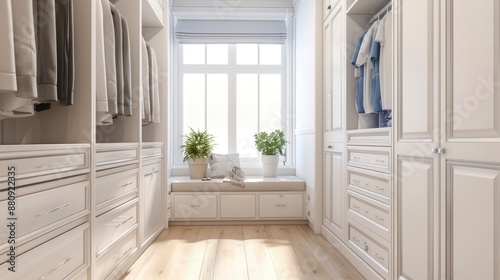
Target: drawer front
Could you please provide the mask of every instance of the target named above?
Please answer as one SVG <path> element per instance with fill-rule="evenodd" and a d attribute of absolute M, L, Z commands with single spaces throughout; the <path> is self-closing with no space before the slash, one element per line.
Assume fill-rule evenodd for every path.
<path fill-rule="evenodd" d="M 377 146 L 391 146 L 391 127 L 385 128 L 365 129 L 353 130 L 347 131 L 347 140 L 349 145 Z"/>
<path fill-rule="evenodd" d="M 254 194 L 248 195 L 242 195 L 230 194 L 226 195 L 222 194 L 221 197 L 221 204 L 220 208 L 221 218 L 256 218 L 256 198 Z"/>
<path fill-rule="evenodd" d="M 123 235 L 137 223 L 137 199 L 132 200 L 132 201 L 103 214 L 96 218 L 96 223 L 95 227 L 96 231 L 95 236 L 96 251 L 98 255 L 105 248 Z"/>
<path fill-rule="evenodd" d="M 129 234 L 122 240 L 118 243 L 109 251 L 105 253 L 102 257 L 98 258 L 96 262 L 95 275 L 95 279 L 104 279 L 112 273 L 115 268 L 116 268 L 132 254 L 137 247 L 136 236 L 138 231 L 134 231 Z"/>
<path fill-rule="evenodd" d="M 315 206 L 315 192 L 313 190 L 309 189 L 307 189 L 306 192 L 306 204 L 314 208 Z"/>
<path fill-rule="evenodd" d="M 130 161 L 138 160 L 137 155 L 137 150 L 135 149 L 128 149 L 130 150 L 108 151 L 101 151 L 96 153 L 96 166 L 99 167 L 107 165 L 124 164 Z"/>
<path fill-rule="evenodd" d="M 349 223 L 349 244 L 352 249 L 372 267 L 382 275 L 386 278 L 388 277 L 389 265 L 389 255 L 388 246 L 383 245 L 371 238 L 356 227 Z"/>
<path fill-rule="evenodd" d="M 390 173 L 391 169 L 390 152 L 390 148 L 374 148 L 370 149 L 366 148 L 362 148 L 360 149 L 352 147 L 348 147 L 348 164 L 351 166 L 365 168 L 371 170 L 383 172 Z"/>
<path fill-rule="evenodd" d="M 302 194 L 266 194 L 264 195 L 259 195 L 259 216 L 262 218 L 303 218 L 303 207 Z"/>
<path fill-rule="evenodd" d="M 22 237 L 35 231 L 54 224 L 58 222 L 62 223 L 67 222 L 89 213 L 88 204 L 89 182 L 86 181 L 28 195 L 17 197 L 15 215 L 21 218 L 17 219 L 16 238 Z M 4 244 L 6 244 L 7 236 L 7 232 L 2 230 L 0 234 L 0 240 L 5 240 Z M 0 209 L 7 209 L 8 200 L 0 202 Z M 7 214 L 7 211 L 2 211 L 1 217 Z"/>
<path fill-rule="evenodd" d="M 389 204 L 391 203 L 391 195 L 392 191 L 391 184 L 391 179 L 390 175 L 376 172 L 372 172 L 360 169 L 348 167 L 348 176 L 349 188 L 354 190 L 379 201 Z"/>
<path fill-rule="evenodd" d="M 85 224 L 69 231 L 18 256 L 16 260 L 16 272 L 12 273 L 7 270 L 10 266 L 7 262 L 0 266 L 0 271 L 2 271 L 2 279 L 59 279 L 65 279 L 77 275 L 71 275 L 88 266 L 88 256 L 85 251 L 90 245 L 88 242 L 88 224 Z"/>
<path fill-rule="evenodd" d="M 174 195 L 174 219 L 213 219 L 217 218 L 217 195 L 199 194 L 185 194 L 180 195 Z"/>
<path fill-rule="evenodd" d="M 16 169 L 16 179 L 22 179 L 51 174 L 56 174 L 60 176 L 62 172 L 67 172 L 82 169 L 88 169 L 89 166 L 87 152 L 85 151 L 77 152 L 79 151 L 63 150 L 66 154 L 52 155 L 44 155 L 39 156 L 21 153 L 19 158 L 0 160 L 0 170 L 11 170 L 7 168 L 13 165 Z M 0 176 L 0 181 L 6 181 L 8 177 Z M 7 175 L 5 171 L 3 175 Z"/>
<path fill-rule="evenodd" d="M 110 202 L 115 201 L 135 191 L 138 191 L 138 171 L 139 170 L 135 169 L 110 175 L 97 178 L 95 190 L 96 190 L 96 208 L 99 209 L 106 205 L 106 204 Z"/>
<path fill-rule="evenodd" d="M 391 226 L 390 207 L 381 203 L 375 201 L 368 198 L 364 198 L 360 195 L 358 195 L 348 190 L 349 207 L 348 216 L 389 241 L 390 241 Z"/>
<path fill-rule="evenodd" d="M 151 148 L 143 148 L 142 151 L 142 158 L 148 158 L 161 157 L 162 155 L 162 148 L 160 147 L 153 147 Z"/>

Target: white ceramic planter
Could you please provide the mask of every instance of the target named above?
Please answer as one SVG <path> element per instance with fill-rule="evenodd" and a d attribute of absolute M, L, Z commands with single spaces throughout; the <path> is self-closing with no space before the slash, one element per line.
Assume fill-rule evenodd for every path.
<path fill-rule="evenodd" d="M 206 176 L 206 172 L 209 161 L 208 158 L 198 158 L 194 160 L 188 159 L 189 168 L 190 174 L 190 178 L 193 179 L 200 179 Z"/>
<path fill-rule="evenodd" d="M 263 176 L 266 177 L 270 177 L 272 178 L 277 177 L 277 171 L 279 159 L 279 155 L 261 155 L 261 158 L 263 170 Z"/>

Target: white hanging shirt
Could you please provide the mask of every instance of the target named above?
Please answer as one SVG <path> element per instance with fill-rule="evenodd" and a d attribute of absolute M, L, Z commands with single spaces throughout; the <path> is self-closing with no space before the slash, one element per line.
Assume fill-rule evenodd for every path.
<path fill-rule="evenodd" d="M 4 31 L 6 36 L 2 38 L 0 45 L 1 58 L 8 57 L 1 61 L 1 78 L 6 80 L 6 84 L 1 86 L 3 93 L 0 93 L 0 119 L 34 116 L 33 99 L 37 98 L 37 87 L 36 72 L 37 68 L 36 59 L 36 41 L 34 28 L 33 5 L 33 1 L 20 1 L 0 0 L 0 30 Z M 12 73 L 15 73 L 16 88 L 13 86 Z M 15 72 L 13 72 L 12 64 L 15 60 Z"/>
<path fill-rule="evenodd" d="M 392 110 L 392 67 L 393 69 L 392 60 L 392 15 L 392 11 L 389 11 L 384 17 L 381 21 L 376 35 L 375 40 L 380 43 L 380 67 L 379 71 L 380 75 L 380 84 L 381 90 L 382 108 L 385 110 Z"/>
<path fill-rule="evenodd" d="M 363 103 L 364 109 L 366 114 L 373 113 L 375 112 L 373 107 L 371 95 L 371 81 L 372 73 L 374 69 L 373 65 L 370 59 L 370 55 L 372 43 L 373 38 L 377 31 L 379 24 L 378 19 L 368 30 L 362 42 L 356 62 L 357 67 L 364 65 L 364 75 L 363 98 Z"/>
<path fill-rule="evenodd" d="M 108 111 L 107 81 L 106 76 L 105 48 L 104 37 L 103 12 L 103 6 L 101 3 L 97 3 L 96 8 L 96 125 L 101 126 L 106 125 L 110 125 L 113 123 L 112 116 Z M 98 2 L 101 0 L 97 0 Z"/>

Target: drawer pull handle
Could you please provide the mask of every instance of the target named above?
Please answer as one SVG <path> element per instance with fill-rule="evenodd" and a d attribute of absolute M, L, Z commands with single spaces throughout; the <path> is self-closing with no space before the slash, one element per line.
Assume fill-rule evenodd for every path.
<path fill-rule="evenodd" d="M 133 184 L 133 182 L 131 181 L 121 186 L 120 188 L 123 188 L 129 185 Z"/>
<path fill-rule="evenodd" d="M 132 216 L 128 216 L 130 217 L 127 217 L 117 225 L 114 227 L 116 228 L 121 226 L 127 222 L 134 217 Z"/>
<path fill-rule="evenodd" d="M 168 192 L 169 196 L 171 193 L 171 189 L 169 189 Z"/>
<path fill-rule="evenodd" d="M 354 235 L 351 239 L 357 243 L 361 242 L 359 241 L 361 240 L 357 239 Z"/>
<path fill-rule="evenodd" d="M 384 188 L 377 186 L 375 186 L 376 191 L 377 190 L 384 191 Z"/>
<path fill-rule="evenodd" d="M 367 252 L 369 249 L 369 247 L 367 243 L 365 241 L 364 244 L 364 250 Z"/>
<path fill-rule="evenodd" d="M 277 207 L 283 207 L 287 206 L 287 204 L 276 204 Z"/>
<path fill-rule="evenodd" d="M 352 207 L 356 209 L 357 209 L 361 208 L 355 204 L 354 203 Z"/>
<path fill-rule="evenodd" d="M 328 148 L 329 149 L 333 149 L 333 146 L 332 145 L 328 145 L 327 149 Z"/>
<path fill-rule="evenodd" d="M 197 208 L 201 207 L 199 206 L 201 205 L 190 205 L 190 207 Z"/>
<path fill-rule="evenodd" d="M 44 168 L 47 168 L 59 166 L 64 166 L 72 164 L 72 162 L 60 162 L 58 163 L 54 163 L 46 165 L 40 166 L 35 167 L 38 169 Z"/>
<path fill-rule="evenodd" d="M 122 260 L 122 258 L 129 254 L 134 248 L 135 247 L 130 247 L 127 251 L 122 254 L 121 254 L 119 258 L 117 258 L 117 262 L 115 263 L 120 263 Z"/>
<path fill-rule="evenodd" d="M 378 217 L 380 216 L 375 216 L 376 219 L 380 221 L 384 221 L 384 218 Z"/>
<path fill-rule="evenodd" d="M 385 160 L 381 160 L 377 159 L 374 161 L 381 163 L 385 163 Z"/>
<path fill-rule="evenodd" d="M 361 182 L 359 180 L 353 179 L 353 181 L 354 183 L 358 184 Z"/>
<path fill-rule="evenodd" d="M 49 210 L 45 212 L 34 215 L 36 216 L 34 217 L 38 217 L 52 213 L 62 209 L 70 205 L 70 203 L 67 203 L 60 205 Z"/>
<path fill-rule="evenodd" d="M 74 257 L 74 255 L 72 255 L 72 256 L 63 261 L 52 268 L 49 271 L 39 278 L 37 280 L 45 279 L 46 277 L 52 273 L 57 270 L 65 264 L 72 260 Z"/>
<path fill-rule="evenodd" d="M 383 261 L 385 260 L 385 258 L 381 256 L 377 253 L 375 253 L 374 256 L 379 259 Z"/>
<path fill-rule="evenodd" d="M 360 160 L 360 157 L 354 156 L 353 159 L 358 160 Z"/>

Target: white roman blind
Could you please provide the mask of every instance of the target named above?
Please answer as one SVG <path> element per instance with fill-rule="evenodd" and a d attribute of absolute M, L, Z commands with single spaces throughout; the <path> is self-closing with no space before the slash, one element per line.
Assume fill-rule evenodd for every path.
<path fill-rule="evenodd" d="M 259 20 L 178 20 L 175 29 L 175 37 L 178 42 L 184 44 L 221 44 L 244 43 L 271 44 L 285 44 L 287 36 L 287 27 L 285 21 Z"/>

